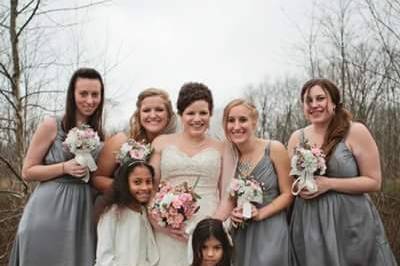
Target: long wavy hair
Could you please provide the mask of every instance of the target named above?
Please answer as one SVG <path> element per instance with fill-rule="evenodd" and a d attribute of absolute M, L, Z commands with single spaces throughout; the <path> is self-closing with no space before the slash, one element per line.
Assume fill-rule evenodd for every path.
<path fill-rule="evenodd" d="M 223 251 L 223 255 L 221 261 L 217 262 L 217 266 L 231 266 L 232 248 L 230 242 L 226 233 L 223 227 L 221 220 L 210 218 L 206 218 L 198 223 L 193 233 L 192 240 L 193 258 L 193 262 L 192 266 L 201 266 L 203 259 L 202 249 L 206 241 L 212 237 L 216 239 L 221 243 Z"/>
<path fill-rule="evenodd" d="M 153 88 L 149 88 L 144 90 L 138 95 L 136 103 L 136 109 L 131 117 L 129 122 L 130 128 L 129 133 L 129 137 L 137 141 L 149 143 L 153 140 L 148 139 L 145 128 L 141 125 L 140 120 L 140 111 L 142 104 L 143 100 L 148 97 L 159 96 L 164 100 L 164 104 L 168 114 L 168 120 L 167 125 L 163 131 L 159 134 L 165 134 L 174 133 L 176 130 L 176 115 L 173 110 L 172 104 L 170 100 L 169 95 L 166 91 L 159 89 Z"/>
<path fill-rule="evenodd" d="M 348 134 L 350 127 L 352 118 L 352 114 L 346 109 L 344 107 L 341 101 L 340 91 L 336 85 L 331 81 L 327 79 L 311 79 L 304 84 L 301 91 L 301 100 L 303 105 L 308 103 L 305 101 L 310 89 L 315 86 L 320 86 L 330 97 L 334 106 L 334 113 L 332 118 L 328 126 L 326 134 L 325 134 L 323 143 L 321 148 L 323 149 L 326 155 L 327 161 L 334 150 L 337 144 Z"/>
<path fill-rule="evenodd" d="M 80 78 L 99 80 L 101 87 L 101 100 L 99 105 L 96 110 L 89 118 L 87 124 L 93 128 L 98 134 L 101 140 L 104 140 L 103 124 L 103 120 L 102 118 L 103 114 L 104 98 L 104 84 L 101 76 L 99 72 L 92 68 L 80 68 L 74 72 L 70 80 L 67 92 L 65 112 L 62 123 L 64 131 L 67 132 L 72 128 L 77 126 L 76 115 L 77 105 L 76 107 L 75 93 L 76 83 L 79 77 Z"/>

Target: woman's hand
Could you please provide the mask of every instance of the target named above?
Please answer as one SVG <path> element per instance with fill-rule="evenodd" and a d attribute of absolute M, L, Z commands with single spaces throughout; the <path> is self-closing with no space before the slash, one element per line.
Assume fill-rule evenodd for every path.
<path fill-rule="evenodd" d="M 242 223 L 244 222 L 244 218 L 242 212 L 242 208 L 238 207 L 235 207 L 232 211 L 230 217 L 233 223 L 233 226 L 236 227 Z"/>
<path fill-rule="evenodd" d="M 314 176 L 315 182 L 317 187 L 317 191 L 315 192 L 310 192 L 307 190 L 302 190 L 299 195 L 304 199 L 312 199 L 317 197 L 320 195 L 325 193 L 330 190 L 329 182 L 329 178 L 324 176 Z"/>
<path fill-rule="evenodd" d="M 253 205 L 252 206 L 252 211 L 251 216 L 252 214 L 252 218 L 254 221 L 258 221 L 262 220 L 262 217 L 261 217 L 259 209 Z"/>
<path fill-rule="evenodd" d="M 78 163 L 75 159 L 72 159 L 63 163 L 63 167 L 64 173 L 78 178 L 83 178 L 86 174 L 88 170 L 86 166 L 83 166 Z"/>

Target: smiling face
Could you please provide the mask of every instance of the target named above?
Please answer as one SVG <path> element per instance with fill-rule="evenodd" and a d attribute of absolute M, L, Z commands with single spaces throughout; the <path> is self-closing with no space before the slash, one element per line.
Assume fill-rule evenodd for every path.
<path fill-rule="evenodd" d="M 328 93 L 317 84 L 306 91 L 303 101 L 303 108 L 304 114 L 307 120 L 314 124 L 328 123 L 332 118 L 334 114 L 334 108 L 335 106 L 332 101 Z"/>
<path fill-rule="evenodd" d="M 257 121 L 252 112 L 249 108 L 243 105 L 238 105 L 233 107 L 229 110 L 228 115 L 226 119 L 226 123 L 225 128 L 228 139 L 237 145 L 242 144 L 248 141 L 251 137 L 255 136 L 256 125 Z"/>
<path fill-rule="evenodd" d="M 182 113 L 181 118 L 182 123 L 184 132 L 185 132 L 194 137 L 204 135 L 209 127 L 210 117 L 209 105 L 206 101 L 202 100 L 198 100 L 189 105 Z"/>
<path fill-rule="evenodd" d="M 148 168 L 144 166 L 136 166 L 130 174 L 128 179 L 129 185 L 129 190 L 131 194 L 140 204 L 144 204 L 148 203 L 151 197 L 152 192 L 153 188 L 153 183 L 151 174 Z"/>
<path fill-rule="evenodd" d="M 90 116 L 94 113 L 100 104 L 102 95 L 101 94 L 101 84 L 99 80 L 95 79 L 81 78 L 76 79 L 74 94 L 75 102 L 77 110 L 77 120 L 79 121 L 86 122 Z"/>
<path fill-rule="evenodd" d="M 143 99 L 141 103 L 140 110 L 140 122 L 142 126 L 145 130 L 148 137 L 153 137 L 159 135 L 166 127 L 168 123 L 168 111 L 166 105 L 165 100 L 158 96 L 151 96 Z"/>
<path fill-rule="evenodd" d="M 212 236 L 204 242 L 201 252 L 202 252 L 202 262 L 201 266 L 214 266 L 216 265 L 222 260 L 223 256 L 223 247 L 220 241 L 219 241 L 214 237 Z"/>

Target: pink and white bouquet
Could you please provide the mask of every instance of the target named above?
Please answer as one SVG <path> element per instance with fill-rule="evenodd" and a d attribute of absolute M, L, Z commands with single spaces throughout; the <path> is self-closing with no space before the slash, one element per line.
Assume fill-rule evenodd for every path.
<path fill-rule="evenodd" d="M 84 124 L 80 126 L 72 128 L 68 133 L 66 138 L 63 144 L 66 149 L 70 152 L 75 155 L 75 159 L 79 164 L 83 166 L 87 166 L 89 170 L 86 175 L 81 179 L 87 183 L 89 180 L 89 171 L 94 171 L 98 168 L 92 156 L 91 152 L 97 149 L 100 144 L 100 140 L 98 134 L 89 126 Z"/>
<path fill-rule="evenodd" d="M 116 159 L 118 163 L 123 164 L 129 161 L 135 160 L 138 161 L 147 161 L 152 152 L 152 149 L 150 144 L 144 144 L 137 142 L 134 139 L 130 139 L 122 145 L 120 149 L 116 154 Z"/>
<path fill-rule="evenodd" d="M 243 212 L 243 217 L 247 219 L 251 218 L 251 207 L 252 207 L 251 203 L 263 203 L 263 197 L 264 187 L 262 183 L 255 179 L 251 177 L 245 176 L 238 174 L 237 178 L 233 178 L 230 184 L 229 189 L 229 193 L 231 197 L 237 199 L 237 206 L 242 208 Z"/>
<path fill-rule="evenodd" d="M 302 145 L 298 145 L 294 150 L 294 154 L 291 160 L 291 168 L 290 175 L 297 176 L 297 178 L 292 185 L 292 195 L 298 195 L 304 188 L 311 192 L 316 192 L 318 189 L 315 182 L 314 176 L 315 172 L 321 175 L 325 174 L 326 168 L 325 155 L 322 149 L 315 146 L 312 146 L 307 142 Z"/>
<path fill-rule="evenodd" d="M 200 207 L 197 202 L 200 197 L 193 192 L 199 179 L 197 179 L 193 187 L 188 186 L 187 182 L 174 186 L 166 182 L 162 182 L 159 187 L 159 190 L 148 207 L 149 213 L 157 222 L 162 227 L 168 227 L 176 229 L 180 229 L 186 221 L 190 220 Z"/>

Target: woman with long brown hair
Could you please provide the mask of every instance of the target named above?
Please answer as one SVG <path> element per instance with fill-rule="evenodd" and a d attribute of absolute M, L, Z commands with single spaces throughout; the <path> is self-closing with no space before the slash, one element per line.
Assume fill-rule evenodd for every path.
<path fill-rule="evenodd" d="M 352 121 L 352 116 L 344 107 L 341 101 L 339 90 L 335 84 L 325 79 L 313 79 L 304 84 L 301 93 L 304 114 L 310 125 L 293 133 L 289 141 L 288 150 L 291 157 L 297 145 L 303 146 L 307 142 L 311 145 L 322 149 L 326 155 L 327 174 L 314 176 L 317 187 L 316 193 L 304 190 L 296 197 L 290 224 L 290 232 L 293 254 L 293 264 L 304 266 L 337 265 L 354 265 L 387 266 L 397 265 L 389 246 L 379 214 L 366 193 L 380 191 L 382 179 L 378 148 L 370 132 L 363 124 Z"/>
<path fill-rule="evenodd" d="M 98 133 L 100 140 L 103 140 L 102 121 L 102 115 L 104 99 L 104 87 L 101 75 L 96 70 L 89 68 L 80 68 L 72 76 L 68 88 L 65 113 L 63 117 L 47 117 L 38 127 L 33 136 L 23 164 L 22 177 L 27 181 L 35 181 L 39 182 L 26 205 L 19 225 L 15 242 L 9 261 L 9 266 L 41 266 L 45 265 L 60 266 L 85 266 L 94 264 L 95 254 L 95 229 L 92 217 L 93 201 L 90 185 L 81 179 L 87 174 L 87 167 L 79 165 L 71 153 L 64 151 L 63 144 L 69 129 L 85 124 L 89 126 Z M 97 149 L 91 156 L 96 157 Z"/>

